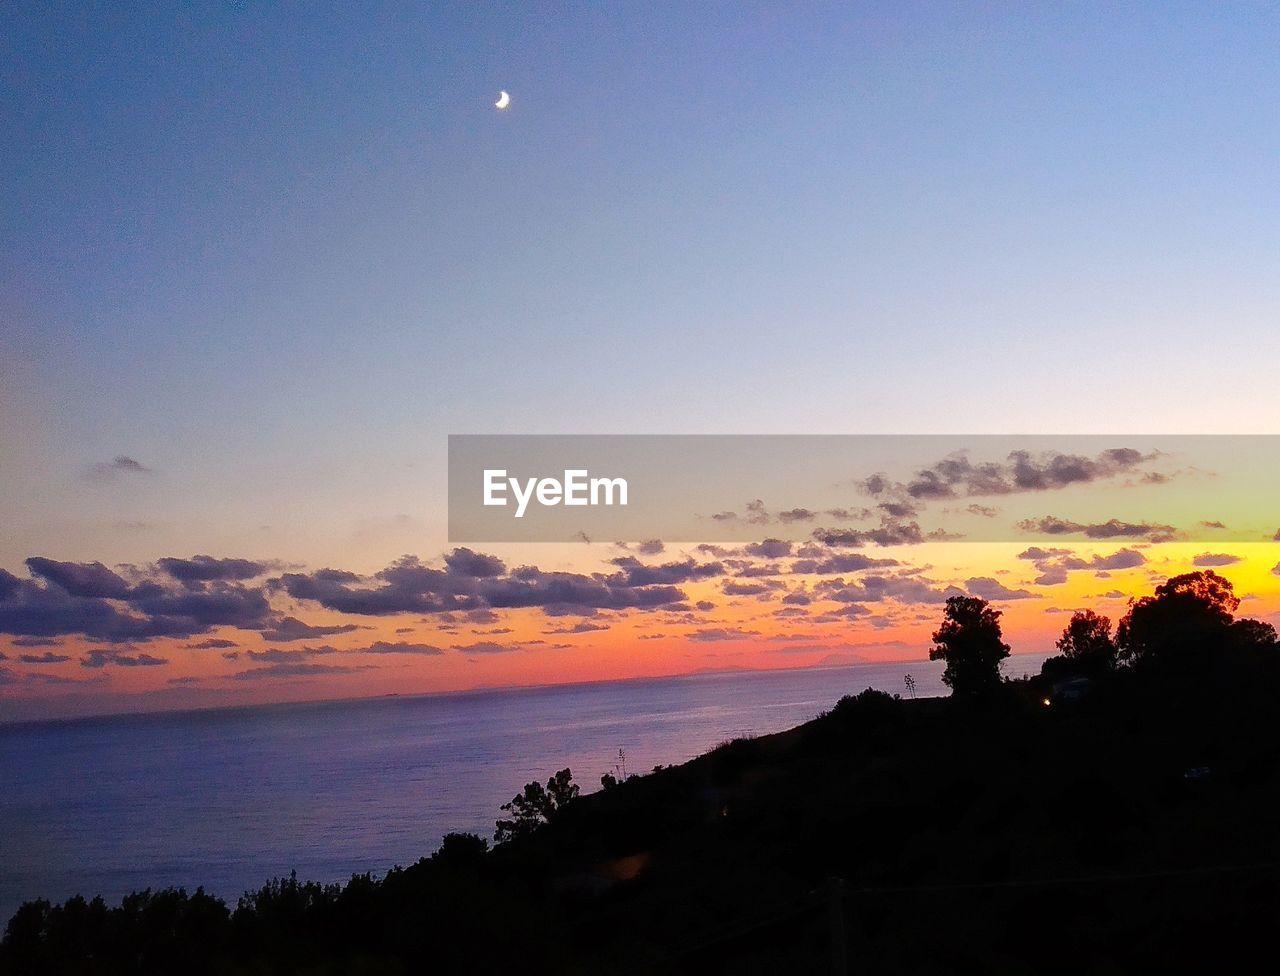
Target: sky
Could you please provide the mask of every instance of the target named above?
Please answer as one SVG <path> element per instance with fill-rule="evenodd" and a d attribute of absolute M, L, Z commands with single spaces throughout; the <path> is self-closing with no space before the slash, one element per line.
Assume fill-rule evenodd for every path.
<path fill-rule="evenodd" d="M 1273 433 L 1277 412 L 1280 107 L 1280 14 L 1267 4 L 992 4 L 276 5 L 225 3 L 5 5 L 0 16 L 0 488 L 0 589 L 0 717 L 544 682 L 925 654 L 940 592 L 987 578 L 1034 595 L 1002 602 L 1016 650 L 1044 651 L 1071 601 L 1122 600 L 1209 556 L 1267 616 L 1277 609 L 1274 546 L 1201 547 L 1138 540 L 1143 561 L 1112 581 L 1095 565 L 1052 585 L 1019 545 L 935 545 L 866 553 L 898 564 L 867 569 L 931 582 L 843 624 L 808 622 L 840 607 L 828 600 L 802 618 L 773 615 L 840 576 L 780 573 L 780 589 L 726 595 L 760 569 L 747 554 L 716 557 L 687 544 L 644 553 L 605 546 L 500 546 L 504 575 L 521 566 L 585 576 L 627 573 L 630 563 L 721 565 L 654 610 L 631 605 L 493 608 L 483 595 L 451 622 L 439 610 L 352 614 L 290 591 L 288 579 L 338 569 L 369 589 L 407 563 L 444 572 L 448 433 Z M 285 618 L 340 631 L 273 642 Z M 1110 559 L 1125 546 L 1076 546 L 1076 560 Z M 367 651 L 381 640 L 441 651 Z"/>

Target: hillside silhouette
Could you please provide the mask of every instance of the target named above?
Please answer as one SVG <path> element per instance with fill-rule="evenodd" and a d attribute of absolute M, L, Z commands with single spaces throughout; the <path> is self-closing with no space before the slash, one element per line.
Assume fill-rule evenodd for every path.
<path fill-rule="evenodd" d="M 99 899 L 26 903 L 8 923 L 0 953 L 3 973 L 727 973 L 1131 973 L 1250 972 L 1269 956 L 1280 899 L 1280 740 L 1274 719 L 1280 660 L 1274 627 L 1242 618 L 1229 580 L 1199 571 L 1166 581 L 1116 622 L 1086 610 L 1072 617 L 1040 675 L 1014 681 L 999 677 L 1004 645 L 997 610 L 978 598 L 956 597 L 946 606 L 931 655 L 946 661 L 950 698 L 906 700 L 871 690 L 845 696 L 830 712 L 785 733 L 727 742 L 689 763 L 636 776 L 606 773 L 595 793 L 581 794 L 570 770 L 528 786 L 501 810 L 494 840 L 456 833 L 415 865 L 330 886 L 278 878 L 231 906 L 202 892 L 142 892 L 111 908 Z"/>

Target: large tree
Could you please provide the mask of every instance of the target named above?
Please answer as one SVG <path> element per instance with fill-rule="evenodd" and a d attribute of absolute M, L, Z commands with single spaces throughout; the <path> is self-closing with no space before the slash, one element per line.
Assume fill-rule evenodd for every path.
<path fill-rule="evenodd" d="M 1009 656 L 1010 648 L 1003 640 L 999 619 L 1002 612 L 993 608 L 987 601 L 977 597 L 955 596 L 947 600 L 942 624 L 932 636 L 934 644 L 930 651 L 930 660 L 943 659 L 947 664 L 942 678 L 955 695 L 976 696 L 990 691 L 1000 684 L 1000 663 Z"/>
<path fill-rule="evenodd" d="M 1121 659 L 1137 664 L 1156 662 L 1167 663 L 1183 662 L 1201 653 L 1226 646 L 1235 611 L 1241 602 L 1235 595 L 1230 581 L 1210 570 L 1202 570 L 1173 577 L 1156 588 L 1154 596 L 1144 597 L 1133 602 L 1116 630 Z"/>
<path fill-rule="evenodd" d="M 1091 610 L 1082 610 L 1074 613 L 1069 623 L 1056 643 L 1058 649 L 1079 671 L 1090 674 L 1106 671 L 1116 666 L 1117 648 L 1112 636 L 1110 619 Z"/>

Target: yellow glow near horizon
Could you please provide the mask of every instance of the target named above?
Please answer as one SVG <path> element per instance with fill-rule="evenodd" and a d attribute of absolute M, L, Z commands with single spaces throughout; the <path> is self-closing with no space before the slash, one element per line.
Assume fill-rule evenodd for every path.
<path fill-rule="evenodd" d="M 786 573 L 757 578 L 760 592 L 725 594 L 726 576 L 684 584 L 689 609 L 606 610 L 590 615 L 552 616 L 536 608 L 498 610 L 471 617 L 464 613 L 361 616 L 293 604 L 283 612 L 300 615 L 314 628 L 343 628 L 340 632 L 303 640 L 273 641 L 261 633 L 225 628 L 187 640 L 163 639 L 120 648 L 66 637 L 56 649 L 25 647 L 5 637 L 7 659 L 17 664 L 51 652 L 68 660 L 28 666 L 40 679 L 4 689 L 7 698 L 39 699 L 70 692 L 147 697 L 165 691 L 171 699 L 201 695 L 242 702 L 467 690 L 477 688 L 663 676 L 704 670 L 789 668 L 828 664 L 925 660 L 947 586 L 974 592 L 1008 592 L 1009 598 L 994 597 L 1013 653 L 1050 653 L 1071 611 L 1088 607 L 1118 622 L 1130 600 L 1151 593 L 1163 579 L 1206 565 L 1230 579 L 1242 601 L 1238 616 L 1275 621 L 1280 613 L 1280 576 L 1276 575 L 1277 546 L 1252 543 L 1207 547 L 1202 544 L 1171 543 L 1137 546 L 1071 546 L 1071 568 L 1061 582 L 1043 583 L 1041 568 L 1022 555 L 1027 547 L 1003 543 L 936 543 L 867 553 L 874 558 L 898 560 L 899 565 L 843 574 L 805 575 Z M 861 604 L 865 609 L 847 620 L 834 613 L 849 605 L 831 598 L 834 580 L 862 581 L 877 575 L 919 581 L 928 600 L 893 597 Z M 103 651 L 165 659 L 166 665 L 85 667 L 89 654 Z M 596 570 L 600 557 L 585 547 L 571 553 L 561 548 L 555 565 L 580 572 Z M 1093 569 L 1127 550 L 1141 552 L 1142 564 L 1118 569 Z M 292 672 L 260 671 L 280 661 L 291 662 Z"/>

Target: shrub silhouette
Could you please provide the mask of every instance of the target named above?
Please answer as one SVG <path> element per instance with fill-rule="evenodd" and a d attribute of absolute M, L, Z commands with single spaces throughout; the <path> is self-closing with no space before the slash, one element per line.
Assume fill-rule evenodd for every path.
<path fill-rule="evenodd" d="M 870 687 L 855 695 L 846 695 L 839 699 L 831 712 L 835 721 L 847 730 L 859 733 L 866 733 L 883 727 L 896 725 L 902 717 L 902 703 L 899 697 Z"/>
<path fill-rule="evenodd" d="M 462 832 L 450 832 L 443 837 L 440 848 L 432 854 L 430 860 L 434 863 L 457 869 L 468 869 L 479 865 L 483 856 L 488 852 L 489 846 L 487 840 L 475 834 Z"/>

